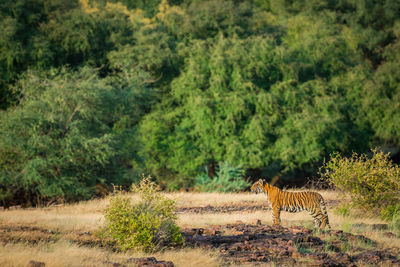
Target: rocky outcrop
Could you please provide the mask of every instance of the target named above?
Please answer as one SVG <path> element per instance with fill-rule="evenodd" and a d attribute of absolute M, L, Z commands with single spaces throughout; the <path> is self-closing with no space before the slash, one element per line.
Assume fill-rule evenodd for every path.
<path fill-rule="evenodd" d="M 131 258 L 126 261 L 126 263 L 135 265 L 136 266 L 140 267 L 144 266 L 153 267 L 174 267 L 174 266 L 173 262 L 169 261 L 159 261 L 154 257 L 142 257 L 140 258 Z"/>
<path fill-rule="evenodd" d="M 30 260 L 27 266 L 28 267 L 45 267 L 45 263 L 43 262 L 32 260 Z"/>
<path fill-rule="evenodd" d="M 184 229 L 183 234 L 187 245 L 196 246 L 203 248 L 218 248 L 224 260 L 228 263 L 239 264 L 247 264 L 272 263 L 280 265 L 344 266 L 355 266 L 361 264 L 367 264 L 374 265 L 381 263 L 393 265 L 400 264 L 400 260 L 389 251 L 379 250 L 373 250 L 375 242 L 361 235 L 354 235 L 336 230 L 331 230 L 315 232 L 312 230 L 298 226 L 286 228 L 277 226 L 261 225 L 258 222 L 253 225 L 247 225 L 238 221 L 238 223 L 224 226 L 212 226 L 206 229 L 200 228 L 196 228 Z M 372 249 L 365 249 L 364 246 L 370 246 Z M 361 247 L 356 247 L 358 243 Z"/>

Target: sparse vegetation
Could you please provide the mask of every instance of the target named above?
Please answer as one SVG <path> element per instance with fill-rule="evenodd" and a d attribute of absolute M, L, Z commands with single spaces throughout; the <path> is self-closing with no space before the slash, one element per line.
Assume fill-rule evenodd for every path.
<path fill-rule="evenodd" d="M 109 266 L 108 262 L 112 262 L 124 264 L 129 257 L 155 256 L 157 259 L 173 261 L 178 266 L 221 266 L 220 251 L 211 249 L 204 250 L 189 248 L 183 248 L 152 252 L 131 251 L 127 252 L 115 252 L 116 239 L 108 238 L 113 243 L 103 243 L 94 233 L 106 225 L 105 219 L 102 213 L 105 208 L 109 207 L 112 200 L 118 197 L 129 199 L 130 205 L 133 206 L 143 201 L 138 193 L 127 193 L 122 195 L 110 196 L 105 199 L 60 206 L 52 206 L 44 208 L 24 209 L 16 209 L 0 211 L 0 261 L 1 265 L 25 266 L 29 260 L 42 261 L 49 265 L 77 265 L 84 263 L 90 266 Z M 234 205 L 240 206 L 266 204 L 265 196 L 245 193 L 168 193 L 156 192 L 164 197 L 175 200 L 177 211 L 177 225 L 182 228 L 208 228 L 212 225 L 219 225 L 223 226 L 241 221 L 247 225 L 253 225 L 259 218 L 262 224 L 269 225 L 273 224 L 270 210 L 254 210 L 227 212 L 210 212 L 202 213 L 180 212 L 182 208 L 212 206 L 221 208 Z M 324 241 L 332 241 L 321 245 L 324 252 L 333 255 L 336 248 L 328 245 L 334 245 L 357 255 L 357 248 L 368 249 L 395 249 L 400 248 L 400 238 L 385 237 L 384 231 L 373 228 L 373 224 L 384 224 L 382 220 L 376 217 L 354 216 L 355 208 L 345 217 L 332 211 L 336 208 L 330 203 L 338 199 L 337 193 L 330 191 L 320 191 L 326 201 L 331 224 L 333 229 L 340 229 L 346 232 L 365 236 L 375 241 L 378 245 L 363 244 L 362 241 L 342 239 L 337 240 L 334 235 L 329 235 L 327 231 L 314 231 L 308 212 L 294 213 L 282 212 L 281 217 L 283 226 L 288 227 L 296 225 L 308 226 L 313 235 L 319 237 Z M 301 260 L 311 264 L 314 260 L 306 256 L 316 252 L 314 248 L 305 247 L 299 247 L 305 258 Z M 60 257 L 69 258 L 60 263 Z M 227 235 L 238 234 L 234 232 L 226 232 Z M 107 245 L 103 249 L 98 246 Z"/>
<path fill-rule="evenodd" d="M 104 211 L 105 223 L 105 234 L 115 240 L 119 249 L 123 251 L 130 249 L 135 250 L 152 251 L 159 250 L 165 247 L 179 245 L 183 244 L 183 239 L 181 235 L 180 229 L 176 224 L 175 205 L 174 201 L 162 195 L 155 183 L 151 181 L 149 177 L 143 177 L 138 186 L 132 185 L 132 193 L 139 194 L 140 198 L 139 202 L 132 204 L 130 199 L 120 192 L 116 192 L 116 196 L 111 197 L 110 203 Z"/>
<path fill-rule="evenodd" d="M 390 160 L 389 155 L 373 149 L 371 158 L 365 154 L 354 153 L 350 158 L 344 157 L 337 153 L 332 155 L 330 161 L 326 162 L 321 170 L 322 176 L 326 178 L 337 188 L 350 195 L 352 205 L 369 213 L 378 213 L 383 218 L 389 221 L 395 220 L 399 217 L 400 211 L 400 167 Z M 341 206 L 341 212 L 344 215 L 348 214 L 349 205 Z"/>
<path fill-rule="evenodd" d="M 336 207 L 335 212 L 343 216 L 348 216 L 350 214 L 351 206 L 347 203 L 341 203 L 340 205 Z"/>

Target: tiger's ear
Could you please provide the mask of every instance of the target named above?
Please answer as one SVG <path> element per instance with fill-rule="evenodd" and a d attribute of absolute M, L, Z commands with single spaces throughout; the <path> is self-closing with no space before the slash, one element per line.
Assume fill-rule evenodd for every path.
<path fill-rule="evenodd" d="M 263 184 L 266 183 L 266 179 L 262 179 Z"/>
<path fill-rule="evenodd" d="M 259 178 L 259 183 L 261 183 L 263 185 L 265 181 L 266 180 L 260 179 Z"/>

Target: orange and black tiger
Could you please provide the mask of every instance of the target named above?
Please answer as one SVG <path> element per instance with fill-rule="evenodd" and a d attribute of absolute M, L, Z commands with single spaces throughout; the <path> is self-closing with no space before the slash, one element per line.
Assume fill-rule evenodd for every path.
<path fill-rule="evenodd" d="M 250 191 L 257 193 L 263 193 L 267 194 L 267 198 L 269 205 L 273 211 L 273 220 L 275 225 L 280 225 L 280 211 L 297 212 L 305 210 L 309 212 L 312 217 L 314 218 L 315 226 L 324 228 L 326 226 L 330 227 L 327 213 L 326 208 L 324 201 L 322 197 L 319 193 L 307 191 L 303 192 L 291 192 L 283 191 L 278 188 L 267 183 L 261 179 L 253 184 Z"/>

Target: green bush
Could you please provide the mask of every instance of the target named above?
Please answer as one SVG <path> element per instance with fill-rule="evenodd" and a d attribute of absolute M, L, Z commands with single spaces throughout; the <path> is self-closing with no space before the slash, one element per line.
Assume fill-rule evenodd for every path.
<path fill-rule="evenodd" d="M 348 216 L 350 213 L 351 207 L 352 206 L 347 203 L 343 203 L 341 204 L 337 207 L 336 208 L 335 212 L 340 215 L 344 217 Z"/>
<path fill-rule="evenodd" d="M 385 219 L 390 223 L 393 230 L 399 232 L 400 232 L 400 204 L 395 204 L 397 205 L 390 205 L 381 211 L 381 217 Z"/>
<path fill-rule="evenodd" d="M 119 191 L 115 196 L 111 198 L 109 206 L 104 210 L 105 222 L 105 235 L 115 240 L 119 249 L 123 251 L 131 249 L 146 251 L 152 251 L 169 246 L 174 246 L 183 244 L 183 240 L 180 229 L 176 224 L 175 205 L 174 201 L 163 196 L 154 182 L 151 182 L 149 177 L 144 177 L 137 186 L 133 185 L 131 191 L 139 195 L 141 200 L 137 203 L 131 203 L 131 199 L 127 196 L 125 196 Z"/>
<path fill-rule="evenodd" d="M 359 155 L 355 153 L 349 158 L 343 157 L 337 153 L 332 155 L 330 161 L 325 163 L 320 171 L 323 177 L 327 178 L 329 182 L 339 189 L 350 194 L 353 205 L 366 211 L 380 214 L 383 219 L 392 220 L 396 214 L 398 214 L 400 198 L 400 167 L 391 161 L 388 154 L 385 154 L 374 149 L 370 158 L 364 154 Z"/>
<path fill-rule="evenodd" d="M 209 177 L 207 174 L 203 173 L 196 177 L 196 181 L 195 188 L 200 191 L 205 192 L 235 192 L 240 191 L 244 189 L 250 185 L 250 184 L 243 179 L 244 171 L 241 167 L 233 166 L 226 162 L 220 164 L 219 169 L 215 177 L 213 178 Z"/>

